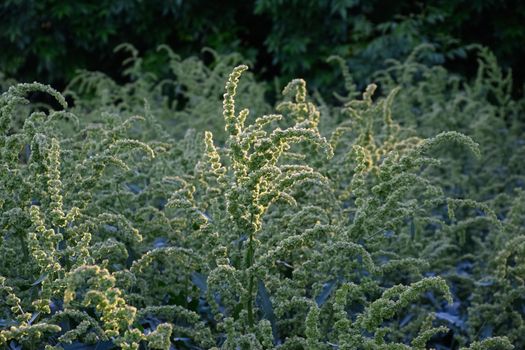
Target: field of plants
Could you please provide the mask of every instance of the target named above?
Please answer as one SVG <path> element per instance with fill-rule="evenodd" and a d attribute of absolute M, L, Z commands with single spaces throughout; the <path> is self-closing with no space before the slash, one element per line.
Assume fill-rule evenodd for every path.
<path fill-rule="evenodd" d="M 360 64 L 335 54 L 322 61 L 324 72 L 311 86 L 305 78 L 286 79 L 293 67 L 280 78 L 262 79 L 246 56 L 204 49 L 202 55 L 180 55 L 165 44 L 155 50 L 157 69 L 131 44 L 120 44 L 113 54 L 123 58 L 123 75 L 117 78 L 98 71 L 78 70 L 60 91 L 42 83 L 23 83 L 0 73 L 0 350 L 205 350 L 279 349 L 284 350 L 496 350 L 525 349 L 525 97 L 520 96 L 511 72 L 502 68 L 490 48 L 476 44 L 463 48 L 477 62 L 471 74 L 459 74 L 441 62 L 437 46 L 425 42 L 365 70 L 352 70 Z"/>

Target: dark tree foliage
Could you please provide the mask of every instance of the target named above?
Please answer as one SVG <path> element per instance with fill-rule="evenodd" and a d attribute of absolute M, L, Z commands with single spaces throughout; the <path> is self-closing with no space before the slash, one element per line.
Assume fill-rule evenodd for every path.
<path fill-rule="evenodd" d="M 443 63 L 446 59 L 466 55 L 465 44 L 477 42 L 492 48 L 504 68 L 512 67 L 515 73 L 515 87 L 521 88 L 525 71 L 520 64 L 525 52 L 522 44 L 525 38 L 525 3 L 518 1 L 480 0 L 472 1 L 442 0 L 430 2 L 413 1 L 357 0 L 257 0 L 247 1 L 117 0 L 87 1 L 51 0 L 5 0 L 0 3 L 0 71 L 23 81 L 37 80 L 61 86 L 72 77 L 77 68 L 100 70 L 118 78 L 122 57 L 112 54 L 112 48 L 123 42 L 129 42 L 139 49 L 148 65 L 158 72 L 166 69 L 156 48 L 159 44 L 167 44 L 181 55 L 194 54 L 206 45 L 222 53 L 240 52 L 255 64 L 256 72 L 268 79 L 279 76 L 285 81 L 298 75 L 308 79 L 313 87 L 324 86 L 336 79 L 332 69 L 324 62 L 329 55 L 338 54 L 348 59 L 352 72 L 360 72 L 355 77 L 363 86 L 370 73 L 388 58 L 402 58 L 420 43 L 432 43 L 438 48 L 428 60 L 435 63 Z M 472 73 L 473 62 L 452 63 L 453 67 L 467 75 Z"/>

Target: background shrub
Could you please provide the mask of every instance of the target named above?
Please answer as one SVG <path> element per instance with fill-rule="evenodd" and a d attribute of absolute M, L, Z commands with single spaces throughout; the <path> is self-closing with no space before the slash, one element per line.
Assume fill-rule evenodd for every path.
<path fill-rule="evenodd" d="M 334 81 L 333 71 L 324 63 L 327 57 L 337 53 L 347 60 L 362 88 L 370 81 L 370 73 L 380 68 L 386 58 L 402 58 L 422 43 L 434 43 L 438 49 L 426 59 L 442 64 L 448 58 L 465 56 L 465 45 L 475 42 L 490 47 L 504 68 L 514 68 L 517 93 L 521 94 L 524 72 L 520 62 L 525 53 L 521 44 L 525 37 L 525 5 L 519 1 L 479 1 L 463 2 L 443 0 L 429 4 L 413 1 L 396 2 L 375 0 L 371 1 L 339 0 L 307 1 L 279 1 L 269 0 L 216 2 L 212 1 L 104 1 L 94 4 L 84 1 L 55 1 L 7 0 L 0 3 L 0 46 L 4 49 L 0 62 L 0 71 L 21 81 L 41 81 L 61 88 L 74 76 L 77 69 L 99 70 L 119 79 L 121 56 L 111 54 L 113 48 L 125 41 L 133 44 L 140 52 L 146 65 L 156 73 L 165 72 L 162 56 L 155 51 L 158 45 L 167 44 L 183 56 L 193 55 L 203 47 L 210 47 L 222 54 L 238 52 L 255 64 L 255 72 L 267 80 L 280 77 L 283 84 L 298 76 L 307 79 L 311 86 L 329 91 Z M 474 61 L 456 61 L 452 66 L 462 74 L 473 74 Z"/>

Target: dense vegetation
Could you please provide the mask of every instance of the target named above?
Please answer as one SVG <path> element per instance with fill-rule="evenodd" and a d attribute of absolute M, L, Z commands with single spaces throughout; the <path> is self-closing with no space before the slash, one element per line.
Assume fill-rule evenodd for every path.
<path fill-rule="evenodd" d="M 167 44 L 183 56 L 195 55 L 202 47 L 211 47 L 221 53 L 239 52 L 255 64 L 254 71 L 265 79 L 281 78 L 284 85 L 289 80 L 298 76 L 305 78 L 310 86 L 326 89 L 328 93 L 336 75 L 324 61 L 329 55 L 338 54 L 347 60 L 358 83 L 367 85 L 371 74 L 381 66 L 387 58 L 402 59 L 420 43 L 431 43 L 439 49 L 424 59 L 434 63 L 444 63 L 447 58 L 464 57 L 469 43 L 476 42 L 491 48 L 505 68 L 513 68 L 517 83 L 516 88 L 521 89 L 525 80 L 525 70 L 523 66 L 525 31 L 525 2 L 517 0 L 473 0 L 469 1 L 447 0 L 428 1 L 342 0 L 245 0 L 241 1 L 177 0 L 100 0 L 95 2 L 82 0 L 5 0 L 0 2 L 0 71 L 24 81 L 38 81 L 62 88 L 75 74 L 77 69 L 99 70 L 119 79 L 118 72 L 122 56 L 112 55 L 113 48 L 123 42 L 132 43 L 142 54 L 149 70 L 163 70 L 163 56 L 156 51 L 158 45 Z M 464 74 L 474 74 L 475 56 L 472 60 L 451 62 L 452 68 Z"/>
<path fill-rule="evenodd" d="M 286 85 L 274 107 L 267 102 L 272 89 L 249 73 L 240 54 L 224 55 L 208 50 L 213 60 L 208 65 L 194 57 L 182 59 L 165 46 L 158 51 L 165 56 L 168 78 L 152 73 L 133 47 L 125 44 L 119 48 L 131 56 L 125 63 L 126 83 L 118 83 L 100 72 L 80 72 L 61 93 L 45 85 L 1 81 L 0 107 L 0 349 L 274 349 L 520 349 L 525 347 L 525 284 L 524 99 L 512 98 L 512 77 L 500 69 L 492 52 L 480 46 L 472 46 L 479 60 L 474 79 L 463 78 L 425 60 L 435 48 L 421 44 L 402 60 L 389 60 L 369 77 L 374 82 L 361 91 L 344 59 L 333 55 L 328 62 L 346 88 L 329 95 L 309 90 L 305 80 L 295 78 Z"/>

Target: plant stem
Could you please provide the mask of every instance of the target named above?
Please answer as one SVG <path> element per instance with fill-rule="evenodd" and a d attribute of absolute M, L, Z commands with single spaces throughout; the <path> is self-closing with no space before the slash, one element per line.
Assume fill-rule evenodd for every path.
<path fill-rule="evenodd" d="M 250 328 L 253 328 L 255 323 L 254 319 L 253 306 L 253 300 L 254 278 L 253 274 L 249 276 L 248 287 L 247 307 L 248 319 L 248 324 Z M 254 249 L 255 251 L 254 242 L 254 232 L 251 232 L 250 236 L 249 234 L 248 249 L 246 255 L 246 271 L 253 265 L 254 261 Z"/>

